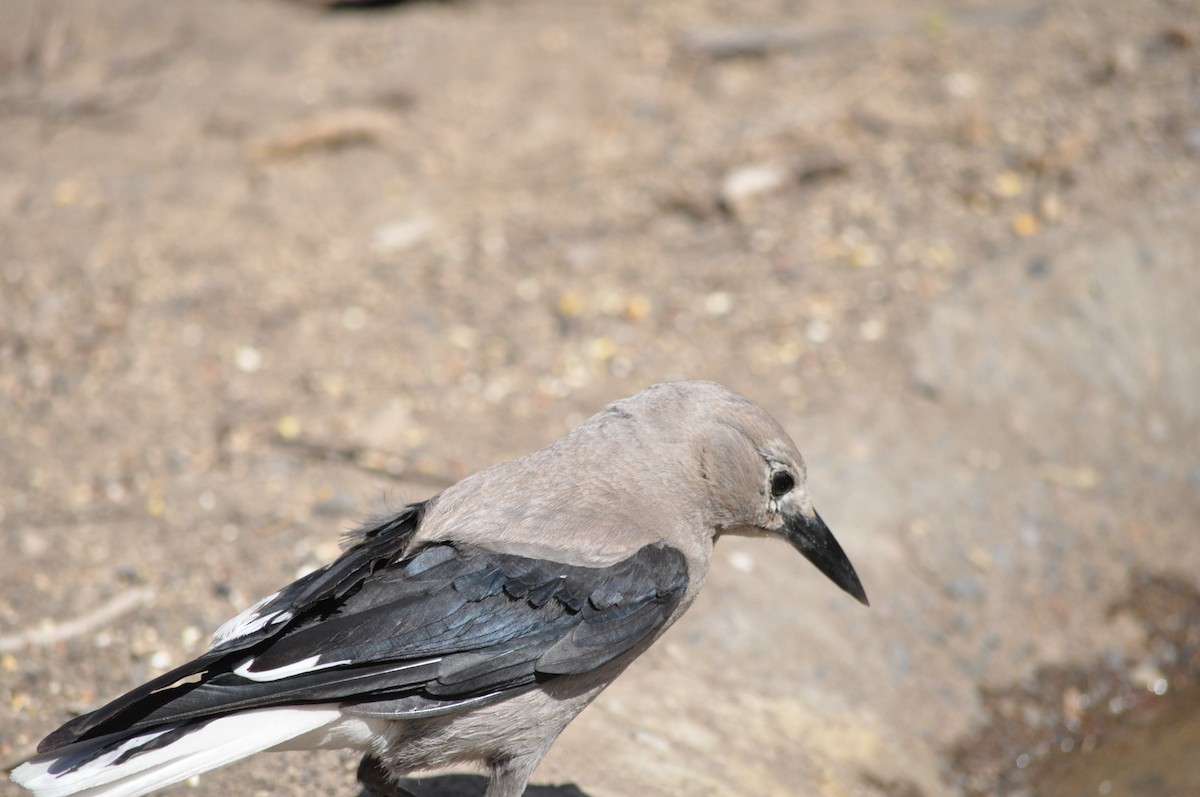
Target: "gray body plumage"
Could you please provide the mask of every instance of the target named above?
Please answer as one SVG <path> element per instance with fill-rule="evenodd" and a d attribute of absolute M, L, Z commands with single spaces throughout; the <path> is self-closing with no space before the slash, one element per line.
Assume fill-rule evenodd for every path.
<path fill-rule="evenodd" d="M 482 764 L 489 773 L 488 797 L 518 797 L 561 729 L 692 604 L 710 568 L 715 540 L 723 534 L 784 537 L 832 579 L 865 604 L 865 595 L 848 561 L 811 506 L 801 454 L 781 427 L 757 405 L 715 383 L 682 382 L 654 386 L 610 406 L 548 447 L 470 476 L 436 496 L 352 537 L 342 558 L 263 601 L 221 629 L 209 653 L 55 732 L 44 741 L 38 758 L 14 772 L 14 779 L 41 795 L 138 795 L 263 749 L 356 747 L 392 774 L 465 763 Z M 219 739 L 241 733 L 245 747 L 213 753 Z"/>

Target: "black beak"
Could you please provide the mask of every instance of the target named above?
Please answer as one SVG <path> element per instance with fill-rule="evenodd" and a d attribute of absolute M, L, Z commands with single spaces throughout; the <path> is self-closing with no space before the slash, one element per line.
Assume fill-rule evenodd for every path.
<path fill-rule="evenodd" d="M 785 533 L 791 544 L 825 575 L 846 592 L 863 604 L 869 606 L 867 596 L 851 563 L 821 517 L 814 511 L 811 518 L 798 514 L 785 516 Z"/>

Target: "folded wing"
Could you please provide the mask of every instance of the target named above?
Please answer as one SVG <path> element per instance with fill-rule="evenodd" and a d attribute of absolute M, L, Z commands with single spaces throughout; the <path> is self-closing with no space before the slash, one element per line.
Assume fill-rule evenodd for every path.
<path fill-rule="evenodd" d="M 418 504 L 368 532 L 335 562 L 283 589 L 225 627 L 214 648 L 197 659 L 64 726 L 43 741 L 40 752 L 111 733 L 171 725 L 166 737 L 177 738 L 217 716 L 273 706 L 338 703 L 348 713 L 396 718 L 448 713 L 506 697 L 549 679 L 596 670 L 656 635 L 670 618 L 686 590 L 687 570 L 682 553 L 662 544 L 650 545 L 609 567 L 587 568 L 491 551 L 448 541 L 406 551 L 422 512 Z M 140 747 L 122 753 L 137 756 Z"/>

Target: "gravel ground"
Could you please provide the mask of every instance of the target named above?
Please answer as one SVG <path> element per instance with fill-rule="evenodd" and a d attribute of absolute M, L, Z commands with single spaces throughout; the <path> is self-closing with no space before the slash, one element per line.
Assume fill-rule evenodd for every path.
<path fill-rule="evenodd" d="M 549 441 L 611 400 L 668 378 L 715 378 L 756 399 L 783 420 L 805 452 L 818 505 L 859 569 L 874 605 L 866 612 L 795 558 L 761 543 L 723 543 L 708 589 L 686 620 L 568 729 L 535 780 L 574 784 L 588 795 L 955 795 L 966 787 L 951 750 L 984 732 L 987 689 L 1018 687 L 1041 666 L 1157 667 L 1140 618 L 1114 610 L 1138 573 L 1167 573 L 1195 586 L 1200 568 L 1200 403 L 1200 9 L 1190 0 L 905 3 L 787 0 L 567 3 L 556 0 L 479 0 L 336 12 L 275 0 L 8 0 L 0 8 L 0 527 L 8 555 L 0 564 L 0 757 L 11 762 L 60 722 L 197 653 L 225 617 L 336 554 L 339 535 L 366 517 Z M 175 792 L 202 795 L 355 794 L 352 759 L 331 754 L 257 757 Z"/>

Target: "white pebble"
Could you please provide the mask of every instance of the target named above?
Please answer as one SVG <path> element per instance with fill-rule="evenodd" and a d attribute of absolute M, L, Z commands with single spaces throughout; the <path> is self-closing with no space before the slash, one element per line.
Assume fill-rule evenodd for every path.
<path fill-rule="evenodd" d="M 396 254 L 413 248 L 429 237 L 435 226 L 434 220 L 429 216 L 419 215 L 411 218 L 397 221 L 377 228 L 373 235 L 373 248 L 376 253 L 383 255 Z"/>
<path fill-rule="evenodd" d="M 752 573 L 755 568 L 755 562 L 753 558 L 750 554 L 740 551 L 735 551 L 729 557 L 730 565 L 739 572 L 746 574 Z"/>
<path fill-rule="evenodd" d="M 726 292 L 715 292 L 708 295 L 705 299 L 705 309 L 708 314 L 715 316 L 723 316 L 728 314 L 733 308 L 733 298 Z"/>
<path fill-rule="evenodd" d="M 960 99 L 970 98 L 978 93 L 979 87 L 979 81 L 972 75 L 965 72 L 955 72 L 947 75 L 943 78 L 943 88 L 949 96 Z"/>
<path fill-rule="evenodd" d="M 832 335 L 832 326 L 827 322 L 820 319 L 814 319 L 807 325 L 806 334 L 808 340 L 814 343 L 823 343 L 828 341 Z"/>
<path fill-rule="evenodd" d="M 725 205 L 737 213 L 737 209 L 752 199 L 778 190 L 786 184 L 790 172 L 780 164 L 770 163 L 744 166 L 729 172 L 723 180 L 720 192 Z"/>
<path fill-rule="evenodd" d="M 195 626 L 186 626 L 181 633 L 181 640 L 184 646 L 189 649 L 194 648 L 200 642 L 204 635 L 202 631 Z"/>
<path fill-rule="evenodd" d="M 249 346 L 243 346 L 238 348 L 235 356 L 235 363 L 238 369 L 246 373 L 253 373 L 258 371 L 262 367 L 263 361 L 263 355 L 256 349 Z"/>
<path fill-rule="evenodd" d="M 869 319 L 862 322 L 859 327 L 859 333 L 862 340 L 869 342 L 874 342 L 879 340 L 883 337 L 886 328 L 884 322 L 879 319 Z"/>

